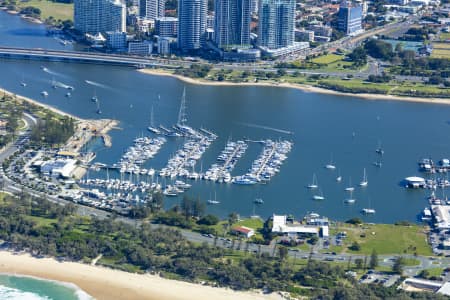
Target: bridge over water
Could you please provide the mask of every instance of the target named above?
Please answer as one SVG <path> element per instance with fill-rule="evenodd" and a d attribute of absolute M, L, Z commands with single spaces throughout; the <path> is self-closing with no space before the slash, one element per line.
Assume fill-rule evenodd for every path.
<path fill-rule="evenodd" d="M 0 47 L 0 58 L 36 60 L 60 61 L 65 62 L 88 63 L 99 64 L 118 65 L 136 67 L 164 67 L 175 68 L 185 66 L 190 66 L 189 62 L 178 61 L 176 62 L 165 60 L 139 57 L 120 55 L 86 52 L 66 51 L 35 48 L 24 48 Z"/>

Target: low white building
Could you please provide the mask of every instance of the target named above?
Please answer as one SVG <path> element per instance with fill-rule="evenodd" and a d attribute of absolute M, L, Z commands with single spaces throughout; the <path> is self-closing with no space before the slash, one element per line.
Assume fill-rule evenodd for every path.
<path fill-rule="evenodd" d="M 131 54 L 137 55 L 146 56 L 151 54 L 153 49 L 153 43 L 149 41 L 130 41 L 128 44 L 128 53 Z"/>
<path fill-rule="evenodd" d="M 435 227 L 439 229 L 444 230 L 450 229 L 450 205 L 432 205 L 431 208 L 435 221 Z"/>
<path fill-rule="evenodd" d="M 243 237 L 249 238 L 253 236 L 255 234 L 254 229 L 244 226 L 237 226 L 231 229 L 234 234 L 245 236 Z"/>
<path fill-rule="evenodd" d="M 306 225 L 298 223 L 293 223 L 291 224 L 287 222 L 287 215 L 277 215 L 273 214 L 273 221 L 272 232 L 278 233 L 293 234 L 309 234 L 318 236 L 321 228 L 320 226 L 310 225 Z M 327 231 L 328 233 L 328 228 Z"/>
<path fill-rule="evenodd" d="M 43 162 L 40 166 L 40 171 L 42 174 L 51 176 L 56 177 L 70 178 L 72 174 L 76 167 L 76 163 L 77 161 L 73 159 L 58 159 L 54 160 L 51 160 Z"/>

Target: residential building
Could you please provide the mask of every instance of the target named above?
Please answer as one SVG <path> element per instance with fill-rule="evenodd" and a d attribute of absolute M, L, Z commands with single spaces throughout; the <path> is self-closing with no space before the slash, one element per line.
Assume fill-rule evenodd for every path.
<path fill-rule="evenodd" d="M 157 48 L 158 54 L 163 55 L 170 55 L 172 52 L 172 47 L 173 49 L 175 44 L 176 46 L 176 38 L 170 37 L 158 37 L 157 40 Z"/>
<path fill-rule="evenodd" d="M 199 49 L 203 44 L 206 30 L 207 8 L 207 0 L 178 0 L 178 17 L 179 21 L 178 30 L 178 47 L 183 51 L 189 51 Z"/>
<path fill-rule="evenodd" d="M 215 20 L 215 16 L 213 13 L 212 15 L 208 15 L 207 18 L 207 29 L 214 29 L 215 25 L 214 26 Z"/>
<path fill-rule="evenodd" d="M 308 25 L 308 30 L 309 30 L 313 31 L 315 36 L 326 37 L 331 37 L 332 35 L 332 29 L 330 26 L 320 25 L 310 25 L 309 27 Z"/>
<path fill-rule="evenodd" d="M 139 16 L 143 18 L 150 19 L 155 19 L 164 17 L 165 9 L 165 0 L 139 0 Z"/>
<path fill-rule="evenodd" d="M 114 1 L 104 0 L 75 0 L 74 5 L 74 26 L 76 30 L 83 34 L 89 34 L 94 35 L 98 33 L 110 31 L 119 32 L 126 32 L 126 4 L 119 0 Z"/>
<path fill-rule="evenodd" d="M 259 47 L 270 49 L 276 49 L 291 46 L 294 44 L 295 36 L 294 38 L 295 20 L 295 10 L 296 0 L 261 0 L 259 8 L 258 42 Z"/>
<path fill-rule="evenodd" d="M 126 50 L 127 46 L 127 36 L 126 32 L 114 32 L 108 31 L 110 32 L 106 32 L 106 45 L 109 49 L 118 51 L 122 50 Z"/>
<path fill-rule="evenodd" d="M 216 46 L 222 49 L 229 50 L 239 48 L 250 48 L 250 27 L 251 17 L 250 13 L 251 5 L 251 0 L 215 0 L 215 23 L 214 38 Z"/>
<path fill-rule="evenodd" d="M 259 6 L 258 0 L 250 0 L 251 4 L 251 6 L 250 11 L 251 15 L 256 15 L 258 14 L 258 10 Z"/>
<path fill-rule="evenodd" d="M 314 31 L 308 30 L 295 30 L 295 37 L 296 41 L 302 41 L 313 42 L 314 40 Z"/>
<path fill-rule="evenodd" d="M 128 44 L 128 53 L 131 54 L 144 56 L 151 55 L 153 46 L 152 42 L 146 41 L 130 41 Z"/>
<path fill-rule="evenodd" d="M 338 30 L 342 31 L 347 35 L 353 35 L 358 33 L 362 31 L 362 6 L 358 5 L 354 5 L 351 3 L 344 0 L 341 4 L 338 14 Z"/>
<path fill-rule="evenodd" d="M 136 19 L 135 27 L 137 31 L 143 33 L 147 33 L 151 31 L 155 26 L 155 20 L 153 19 L 149 19 L 138 17 Z"/>
<path fill-rule="evenodd" d="M 178 18 L 170 17 L 162 17 L 164 18 L 160 18 L 156 19 L 155 27 L 156 31 L 157 34 L 162 37 L 173 37 L 177 36 L 178 32 Z"/>

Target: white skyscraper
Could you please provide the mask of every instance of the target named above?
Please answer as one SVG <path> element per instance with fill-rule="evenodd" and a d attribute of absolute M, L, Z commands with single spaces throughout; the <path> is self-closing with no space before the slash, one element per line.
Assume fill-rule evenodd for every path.
<path fill-rule="evenodd" d="M 178 0 L 178 17 L 179 21 L 178 32 L 178 47 L 183 51 L 193 50 L 201 48 L 205 36 L 207 20 L 207 0 Z"/>
<path fill-rule="evenodd" d="M 295 40 L 295 10 L 296 0 L 261 0 L 259 8 L 258 44 L 260 46 L 270 49 L 275 49 L 292 46 Z"/>
<path fill-rule="evenodd" d="M 165 13 L 165 0 L 139 0 L 139 16 L 148 19 L 155 19 L 164 17 Z"/>
<path fill-rule="evenodd" d="M 122 32 L 126 32 L 126 4 L 118 0 L 114 1 L 106 0 L 75 0 L 74 5 L 74 28 L 83 34 L 89 33 L 90 34 L 96 34 L 100 32 L 115 31 Z"/>
<path fill-rule="evenodd" d="M 249 47 L 250 45 L 250 27 L 251 17 L 250 13 L 251 5 L 251 0 L 215 0 L 215 42 L 218 47 L 223 49 Z"/>

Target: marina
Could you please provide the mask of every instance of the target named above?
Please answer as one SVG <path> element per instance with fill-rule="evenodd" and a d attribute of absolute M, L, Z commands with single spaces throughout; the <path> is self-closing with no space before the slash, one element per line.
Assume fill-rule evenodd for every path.
<path fill-rule="evenodd" d="M 1 77 L 2 87 L 14 93 L 28 97 L 85 119 L 108 118 L 118 120 L 122 129 L 110 131 L 112 147 L 106 148 L 99 137 L 88 144 L 87 151 L 96 153 L 95 163 L 99 162 L 110 166 L 117 163 L 136 138 L 146 131 L 151 138 L 163 137 L 168 140 L 154 157 L 139 168 L 155 169 L 154 182 L 158 181 L 163 191 L 167 185 L 174 185 L 177 179 L 193 185 L 185 193 L 165 199 L 165 207 L 169 208 L 180 203 L 182 195 L 200 198 L 205 202 L 216 194 L 221 205 L 209 205 L 206 211 L 224 218 L 233 211 L 245 216 L 251 215 L 254 198 L 264 199 L 264 205 L 257 205 L 255 214 L 266 217 L 274 213 L 286 213 L 303 214 L 308 211 L 314 211 L 333 219 L 345 221 L 360 214 L 361 209 L 367 206 L 362 199 L 372 198 L 376 214 L 361 216 L 365 221 L 391 223 L 401 220 L 415 221 L 417 213 L 422 211 L 432 190 L 428 189 L 405 189 L 400 180 L 408 175 L 420 174 L 416 162 L 419 157 L 442 158 L 448 156 L 450 143 L 441 135 L 449 130 L 450 107 L 446 105 L 392 101 L 368 101 L 357 97 L 319 94 L 281 87 L 225 86 L 192 85 L 173 78 L 147 75 L 133 69 L 101 65 L 90 65 L 71 63 L 3 60 Z M 189 125 L 193 128 L 206 128 L 218 136 L 196 163 L 194 170 L 187 168 L 191 176 L 200 179 L 200 175 L 214 164 L 228 140 L 242 140 L 249 144 L 245 154 L 239 159 L 231 173 L 232 178 L 246 173 L 261 152 L 261 144 L 246 141 L 247 139 L 276 141 L 288 139 L 294 144 L 288 158 L 268 184 L 253 184 L 246 186 L 231 184 L 216 184 L 208 180 L 189 181 L 192 178 L 173 178 L 156 176 L 189 138 L 156 135 L 148 130 L 150 111 L 154 110 L 154 127 L 164 124 L 169 133 L 175 129 L 170 124 L 176 124 L 183 89 L 189 102 Z M 45 35 L 45 28 L 19 21 L 5 14 L 1 23 L 20 27 L 1 32 L 2 40 L 10 42 L 9 46 L 61 49 L 73 49 L 77 44 L 63 46 L 59 41 Z M 305 188 L 315 173 L 326 199 L 322 201 L 311 201 L 312 191 Z M 352 196 L 357 200 L 352 206 L 342 202 L 350 195 L 344 190 L 350 176 L 354 181 L 355 189 Z M 423 175 L 426 180 L 445 179 L 446 174 L 436 169 L 436 173 Z M 61 88 L 51 89 L 52 76 L 57 81 L 73 87 L 74 91 Z M 42 36 L 28 35 L 25 43 L 22 35 L 15 34 L 15 29 L 30 32 L 42 31 Z M 109 177 L 104 167 L 97 172 L 90 171 L 90 176 L 105 180 Z M 96 106 L 91 100 L 95 89 L 101 104 L 102 115 L 96 114 Z M 362 178 L 365 167 L 370 183 L 366 188 L 356 188 Z M 121 179 L 119 170 L 108 169 L 110 179 Z M 336 171 L 323 168 L 330 162 L 331 152 Z M 151 182 L 151 176 L 139 174 L 139 181 Z M 284 129 L 294 134 L 287 134 L 267 128 Z M 376 153 L 379 141 L 385 155 Z M 123 180 L 131 181 L 128 173 L 123 173 Z M 97 86 L 87 84 L 86 80 L 102 84 Z M 43 90 L 49 92 L 47 97 L 39 96 Z M 136 183 L 138 174 L 132 174 L 132 180 Z M 442 193 L 438 190 L 435 195 L 442 199 Z M 65 97 L 66 92 L 71 92 L 71 98 Z M 53 74 L 49 74 L 42 69 L 41 65 Z M 417 125 L 418 119 L 427 121 Z M 208 136 L 207 132 L 197 129 L 201 133 Z M 253 124 L 258 126 L 247 126 L 242 124 Z M 161 100 L 155 98 L 160 94 Z"/>

